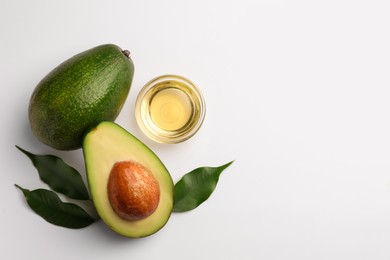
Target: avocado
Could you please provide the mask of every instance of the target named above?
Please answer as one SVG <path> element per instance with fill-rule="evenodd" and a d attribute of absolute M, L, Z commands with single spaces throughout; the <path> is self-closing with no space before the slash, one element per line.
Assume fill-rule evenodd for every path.
<path fill-rule="evenodd" d="M 167 223 L 173 208 L 173 193 L 174 185 L 170 174 L 157 155 L 138 139 L 114 122 L 105 121 L 92 128 L 85 136 L 83 142 L 83 151 L 89 187 L 92 199 L 99 216 L 112 230 L 126 237 L 145 237 L 158 231 Z"/>
<path fill-rule="evenodd" d="M 80 148 L 82 144 L 82 139 L 87 129 L 92 127 L 102 121 L 114 121 L 120 112 L 129 92 L 134 72 L 134 66 L 127 50 L 123 51 L 117 46 L 112 44 L 104 44 L 85 51 L 76 55 L 60 64 L 41 80 L 35 88 L 31 97 L 28 111 L 30 124 L 33 133 L 42 142 L 58 150 L 71 150 Z"/>

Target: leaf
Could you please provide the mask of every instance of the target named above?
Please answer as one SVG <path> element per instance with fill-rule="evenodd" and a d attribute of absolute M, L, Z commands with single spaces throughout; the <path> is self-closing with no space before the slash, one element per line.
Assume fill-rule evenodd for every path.
<path fill-rule="evenodd" d="M 57 194 L 49 190 L 39 189 L 31 191 L 23 188 L 17 185 L 14 185 L 22 191 L 27 202 L 31 209 L 40 216 L 48 222 L 55 225 L 64 227 L 68 228 L 77 229 L 83 228 L 91 224 L 97 220 L 92 217 L 82 208 L 75 204 L 69 203 L 65 203 L 61 201 Z"/>
<path fill-rule="evenodd" d="M 217 167 L 201 167 L 194 170 L 190 172 L 185 175 L 175 184 L 174 191 L 174 203 L 173 212 L 182 212 L 189 211 L 197 207 L 209 198 L 209 197 L 213 192 L 216 186 L 219 179 L 220 174 L 229 166 L 234 162 L 232 161 L 224 165 Z"/>
<path fill-rule="evenodd" d="M 60 158 L 53 155 L 35 155 L 17 146 L 16 146 L 19 150 L 29 157 L 34 165 L 38 171 L 41 180 L 47 184 L 55 191 L 64 194 L 70 198 L 74 199 L 85 200 L 90 200 L 89 194 L 82 179 L 80 174 L 72 167 L 67 164 Z"/>

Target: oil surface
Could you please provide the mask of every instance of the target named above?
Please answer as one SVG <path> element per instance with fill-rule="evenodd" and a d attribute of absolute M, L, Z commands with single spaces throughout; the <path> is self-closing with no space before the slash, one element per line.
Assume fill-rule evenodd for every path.
<path fill-rule="evenodd" d="M 179 129 L 185 126 L 189 121 L 191 117 L 192 113 L 192 106 L 191 101 L 186 93 L 181 90 L 176 88 L 168 87 L 157 92 L 153 97 L 150 102 L 150 107 L 149 111 L 151 118 L 156 126 L 164 130 L 169 131 L 174 131 Z"/>
<path fill-rule="evenodd" d="M 174 75 L 166 75 L 154 79 L 144 86 L 137 99 L 135 112 L 137 121 L 142 131 L 151 138 L 162 143 L 175 143 L 183 141 L 194 135 L 203 122 L 205 111 L 205 107 L 203 97 L 197 88 L 193 83 L 182 77 Z"/>

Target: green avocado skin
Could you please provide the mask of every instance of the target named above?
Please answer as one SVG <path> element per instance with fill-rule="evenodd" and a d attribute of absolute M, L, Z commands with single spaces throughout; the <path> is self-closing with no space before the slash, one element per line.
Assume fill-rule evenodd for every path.
<path fill-rule="evenodd" d="M 28 110 L 31 129 L 35 136 L 42 142 L 53 148 L 60 150 L 73 150 L 81 147 L 84 134 L 89 129 L 102 121 L 114 121 L 121 110 L 130 90 L 134 72 L 134 65 L 131 59 L 118 46 L 111 44 L 105 44 L 90 49 L 76 55 L 60 64 L 39 82 L 32 94 Z"/>

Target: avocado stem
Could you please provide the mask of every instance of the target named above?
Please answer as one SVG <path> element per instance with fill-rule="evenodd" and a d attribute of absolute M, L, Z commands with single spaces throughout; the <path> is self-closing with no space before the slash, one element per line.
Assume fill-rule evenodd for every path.
<path fill-rule="evenodd" d="M 125 56 L 129 58 L 130 56 L 130 51 L 128 50 L 123 50 L 122 52 Z"/>

